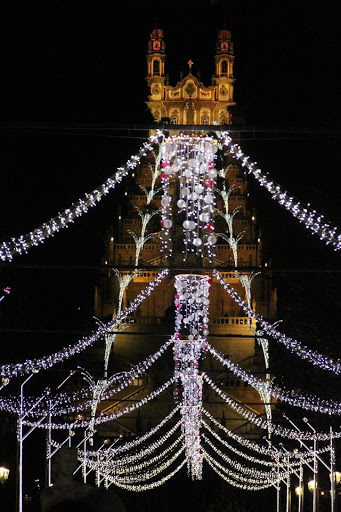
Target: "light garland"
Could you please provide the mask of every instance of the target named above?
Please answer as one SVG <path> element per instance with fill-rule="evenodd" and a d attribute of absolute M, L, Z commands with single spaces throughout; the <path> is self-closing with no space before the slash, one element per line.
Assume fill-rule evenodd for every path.
<path fill-rule="evenodd" d="M 284 390 L 276 386 L 268 379 L 265 381 L 257 378 L 245 371 L 238 365 L 225 358 L 214 349 L 211 345 L 207 344 L 207 350 L 224 366 L 225 366 L 236 375 L 256 389 L 261 394 L 265 400 L 272 396 L 293 406 L 322 413 L 322 414 L 337 415 L 341 415 L 341 403 L 337 401 L 322 399 L 315 395 L 310 395 L 297 393 L 293 390 Z"/>
<path fill-rule="evenodd" d="M 155 482 L 149 484 L 139 485 L 134 485 L 124 484 L 118 481 L 113 477 L 108 477 L 109 481 L 117 486 L 130 491 L 136 492 L 140 492 L 154 489 L 162 485 L 176 474 L 186 463 L 186 459 L 184 459 L 179 466 L 167 475 L 159 480 Z"/>
<path fill-rule="evenodd" d="M 218 395 L 223 400 L 240 415 L 263 430 L 267 430 L 268 424 L 261 416 L 254 413 L 243 406 L 224 393 L 206 374 L 203 374 L 203 378 Z M 272 433 L 282 437 L 298 440 L 314 440 L 325 441 L 330 439 L 330 433 L 318 432 L 314 433 L 303 431 L 298 432 L 294 430 L 287 429 L 280 426 L 272 425 Z M 341 432 L 333 432 L 332 437 L 336 439 L 341 437 Z"/>
<path fill-rule="evenodd" d="M 228 293 L 242 308 L 248 315 L 256 321 L 260 329 L 268 333 L 276 341 L 281 343 L 293 353 L 324 370 L 330 371 L 337 375 L 341 374 L 341 364 L 340 360 L 334 360 L 308 348 L 296 340 L 290 338 L 285 335 L 278 332 L 273 325 L 271 325 L 259 314 L 254 313 L 245 303 L 232 288 L 220 275 L 218 271 L 214 269 L 213 274 Z"/>
<path fill-rule="evenodd" d="M 274 463 L 273 460 L 270 461 L 257 458 L 253 456 L 249 455 L 242 451 L 237 449 L 225 440 L 220 437 L 218 433 L 213 430 L 206 422 L 206 421 L 202 419 L 202 424 L 207 431 L 214 437 L 216 438 L 218 442 L 237 455 L 246 459 L 250 462 L 263 465 L 272 467 Z M 203 433 L 203 438 L 206 439 L 205 435 Z M 239 437 L 237 441 L 240 441 Z M 273 455 L 270 456 L 273 458 Z M 271 454 L 266 454 L 269 455 Z"/>
<path fill-rule="evenodd" d="M 245 482 L 249 479 L 245 479 L 236 474 L 229 471 L 227 475 L 225 468 L 214 460 L 204 449 L 203 451 L 203 456 L 208 463 L 215 472 L 223 479 L 232 486 L 240 488 L 245 490 L 252 491 L 257 491 L 265 489 L 274 485 L 275 479 L 271 482 L 255 484 L 254 485 L 243 483 L 238 482 L 241 481 Z M 232 479 L 235 478 L 235 480 Z"/>
<path fill-rule="evenodd" d="M 157 138 L 153 136 L 141 147 L 137 154 L 132 156 L 124 166 L 118 168 L 115 174 L 109 178 L 101 185 L 90 193 L 85 194 L 84 198 L 79 200 L 69 208 L 60 213 L 55 217 L 29 233 L 18 237 L 12 237 L 9 242 L 3 242 L 0 246 L 0 259 L 3 261 L 12 261 L 14 254 L 20 254 L 27 253 L 30 248 L 42 244 L 47 239 L 59 232 L 62 229 L 67 227 L 77 219 L 89 211 L 89 208 L 96 206 L 102 198 L 102 196 L 106 195 L 120 183 L 125 176 L 139 164 L 141 158 L 147 154 L 147 151 L 152 152 L 154 149 L 151 143 L 157 142 Z"/>
<path fill-rule="evenodd" d="M 174 450 L 177 445 L 183 441 L 179 436 L 171 445 L 166 448 L 162 450 L 162 452 L 147 460 L 142 462 L 139 461 L 146 455 L 147 449 L 141 451 L 129 457 L 125 457 L 124 460 L 121 459 L 113 462 L 109 470 L 119 474 L 128 474 L 136 472 L 144 469 L 165 457 L 169 453 Z M 148 455 L 157 448 L 153 446 L 148 448 Z M 101 464 L 103 464 L 106 472 L 110 471 L 105 467 L 107 466 L 106 461 L 101 461 Z M 138 464 L 132 464 L 137 461 L 141 462 Z"/>
<path fill-rule="evenodd" d="M 173 462 L 184 452 L 184 448 L 182 445 L 179 450 L 169 458 L 165 461 L 160 464 L 155 466 L 153 469 L 148 471 L 144 470 L 140 473 L 136 473 L 132 475 L 130 474 L 123 476 L 117 476 L 119 475 L 114 476 L 116 485 L 118 483 L 123 484 L 127 484 L 140 483 L 154 478 L 173 464 Z"/>
<path fill-rule="evenodd" d="M 154 290 L 169 273 L 168 269 L 165 269 L 150 283 L 146 289 L 141 292 L 137 298 L 133 301 L 129 307 L 124 310 L 119 317 L 99 328 L 97 332 L 80 340 L 69 347 L 65 347 L 60 351 L 40 359 L 29 359 L 22 363 L 10 364 L 5 364 L 0 367 L 0 375 L 2 379 L 10 378 L 29 373 L 36 373 L 49 368 L 56 364 L 64 361 L 72 356 L 80 353 L 93 345 L 102 335 L 118 326 L 124 319 L 137 309 L 144 299 L 151 295 Z"/>
<path fill-rule="evenodd" d="M 147 397 L 145 397 L 131 406 L 127 407 L 120 412 L 107 415 L 102 414 L 94 420 L 94 425 L 96 425 L 108 422 L 117 419 L 125 414 L 130 413 L 154 399 L 160 394 L 166 390 L 170 385 L 174 383 L 174 378 L 170 378 L 169 380 L 162 385 L 156 390 L 151 392 Z M 64 429 L 71 430 L 77 428 L 86 429 L 89 425 L 89 421 L 82 420 L 70 422 L 58 423 L 51 422 L 43 424 L 39 423 L 39 421 L 35 422 L 28 420 L 24 420 L 22 423 L 27 426 L 31 427 L 35 427 L 43 429 L 58 429 L 56 430 Z"/>
<path fill-rule="evenodd" d="M 255 442 L 256 441 L 251 441 L 235 433 L 228 429 L 215 419 L 207 410 L 203 408 L 203 413 L 210 421 L 214 425 L 220 430 L 221 430 L 229 437 L 235 441 L 240 445 L 252 451 L 263 455 L 268 456 L 274 459 L 279 456 L 287 456 L 287 452 L 282 452 L 272 446 L 273 447 L 266 447 Z M 293 458 L 302 459 L 307 461 L 311 461 L 311 455 L 307 454 L 307 455 L 300 453 L 292 452 L 290 454 Z M 213 435 L 217 436 L 217 438 L 223 445 L 225 441 L 221 439 L 219 435 L 212 430 L 204 420 L 202 420 L 203 426 Z M 330 450 L 329 444 L 326 447 L 318 449 L 316 452 L 317 454 L 321 454 L 326 452 Z M 329 436 L 322 440 L 330 442 L 330 436 Z"/>
<path fill-rule="evenodd" d="M 97 456 L 98 453 L 104 456 L 106 453 L 111 452 L 113 457 L 121 453 L 134 449 L 138 446 L 146 441 L 151 437 L 157 433 L 162 427 L 172 419 L 175 414 L 179 411 L 179 407 L 177 406 L 155 427 L 151 429 L 146 433 L 144 435 L 140 436 L 132 441 L 125 442 L 124 444 L 120 446 L 110 447 L 104 450 L 100 449 L 95 452 L 88 451 L 87 454 Z M 178 429 L 180 425 L 180 421 L 178 421 L 164 436 L 143 451 L 139 452 L 141 456 L 144 456 L 152 453 L 155 449 L 159 447 Z M 122 458 L 119 460 L 123 460 Z"/>
<path fill-rule="evenodd" d="M 274 200 L 292 214 L 299 222 L 304 224 L 306 229 L 314 234 L 318 235 L 320 240 L 325 242 L 326 245 L 332 245 L 336 251 L 341 249 L 341 232 L 339 228 L 325 221 L 324 216 L 319 214 L 308 205 L 303 204 L 287 194 L 287 193 L 282 187 L 272 180 L 269 180 L 259 168 L 255 162 L 251 163 L 249 161 L 250 157 L 245 155 L 238 144 L 232 144 L 232 139 L 228 132 L 222 132 L 221 137 L 221 143 L 228 148 L 233 156 L 240 162 L 242 166 L 247 168 L 248 173 L 252 175 L 260 185 L 266 189 Z"/>
<path fill-rule="evenodd" d="M 93 390 L 91 387 L 87 389 L 83 388 L 79 391 L 72 393 L 60 393 L 55 396 L 51 396 L 47 406 L 44 402 L 41 407 L 36 408 L 31 414 L 38 416 L 51 412 L 55 416 L 60 415 L 71 414 L 85 410 L 91 406 L 91 401 L 82 401 L 90 397 Z M 158 351 L 151 355 L 128 371 L 112 375 L 107 381 L 107 393 L 102 392 L 101 397 L 102 401 L 110 399 L 116 393 L 121 391 L 127 387 L 137 378 L 147 371 L 163 354 L 173 343 L 172 338 L 162 345 Z M 8 397 L 0 398 L 0 409 L 7 412 L 19 414 L 22 406 L 23 411 L 25 412 L 31 409 L 34 398 L 30 397 L 24 398 L 22 404 L 19 404 L 19 399 L 16 397 Z M 112 388 L 113 384 L 121 381 L 118 387 Z M 77 406 L 72 406 L 73 402 L 77 402 Z M 67 405 L 61 408 L 62 403 Z"/>
<path fill-rule="evenodd" d="M 267 471 L 255 469 L 254 467 L 250 467 L 242 464 L 232 459 L 226 454 L 219 449 L 203 434 L 203 439 L 210 447 L 213 451 L 223 459 L 224 463 L 229 465 L 235 469 L 235 470 L 243 473 L 249 475 L 254 478 L 258 478 L 268 480 L 272 479 L 273 473 L 272 468 L 274 467 L 274 463 L 272 463 L 271 470 Z M 283 478 L 284 474 L 280 477 Z"/>

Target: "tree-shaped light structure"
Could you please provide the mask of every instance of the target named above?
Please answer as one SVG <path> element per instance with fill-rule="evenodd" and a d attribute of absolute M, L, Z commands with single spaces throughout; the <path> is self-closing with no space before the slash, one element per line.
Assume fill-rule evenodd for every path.
<path fill-rule="evenodd" d="M 138 235 L 129 229 L 128 232 L 133 238 L 136 246 L 135 259 L 135 266 L 137 266 L 139 261 L 140 253 L 143 248 L 144 244 L 149 240 L 156 237 L 156 233 L 151 233 L 146 235 L 147 226 L 152 217 L 153 217 L 160 212 L 157 210 L 150 212 L 144 212 L 136 206 L 135 207 L 137 210 L 142 222 L 140 235 Z"/>

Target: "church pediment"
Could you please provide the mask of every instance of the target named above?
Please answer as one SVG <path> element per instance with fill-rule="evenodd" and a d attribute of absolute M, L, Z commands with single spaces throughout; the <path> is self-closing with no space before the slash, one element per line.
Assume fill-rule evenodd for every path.
<path fill-rule="evenodd" d="M 194 76 L 190 73 L 179 82 L 177 84 L 175 87 L 169 86 L 166 87 L 167 92 L 165 97 L 170 100 L 192 99 L 209 100 L 214 99 L 214 92 L 215 86 L 207 88 Z"/>

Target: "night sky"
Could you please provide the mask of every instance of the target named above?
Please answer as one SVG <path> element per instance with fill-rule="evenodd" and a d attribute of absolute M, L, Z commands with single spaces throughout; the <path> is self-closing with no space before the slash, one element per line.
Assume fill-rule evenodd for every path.
<path fill-rule="evenodd" d="M 293 195 L 322 213 L 334 224 L 341 226 L 341 186 L 339 153 L 341 104 L 340 97 L 340 17 L 337 1 L 244 2 L 219 0 L 166 3 L 160 8 L 156 2 L 86 2 L 49 0 L 38 2 L 4 1 L 0 8 L 0 184 L 0 240 L 7 240 L 36 228 L 101 184 L 143 144 L 143 137 L 134 127 L 151 122 L 145 103 L 148 93 L 146 85 L 146 54 L 150 31 L 163 27 L 170 84 L 175 86 L 181 71 L 188 72 L 188 59 L 193 60 L 193 75 L 199 72 L 205 85 L 210 85 L 214 66 L 213 59 L 218 30 L 225 27 L 231 30 L 235 53 L 235 88 L 236 112 L 251 130 L 245 137 L 243 149 L 266 172 Z M 114 197 L 108 197 L 73 226 L 0 269 L 0 287 L 12 286 L 12 293 L 0 305 L 0 341 L 2 362 L 13 362 L 31 355 L 45 355 L 78 339 L 80 334 L 94 328 L 92 317 L 93 292 L 101 257 L 106 224 L 114 218 Z M 287 269 L 287 274 L 277 273 L 275 278 L 290 277 L 290 284 L 283 291 L 289 309 L 282 308 L 282 313 L 299 319 L 303 313 L 310 319 L 318 317 L 322 302 L 325 308 L 323 322 L 336 322 L 341 310 L 338 294 L 340 256 L 311 235 L 261 191 L 254 187 L 264 228 L 266 253 L 273 258 L 274 267 Z M 328 276 L 328 289 L 324 289 L 321 275 Z M 321 328 L 314 338 L 317 343 L 322 337 Z M 296 298 L 302 292 L 310 297 Z"/>
<path fill-rule="evenodd" d="M 340 35 L 337 2 L 289 2 L 264 6 L 260 3 L 216 1 L 182 2 L 178 10 L 145 2 L 138 5 L 100 2 L 93 6 L 76 1 L 52 2 L 5 2 L 1 8 L 1 42 L 0 63 L 2 76 L 0 97 L 1 131 L 0 167 L 1 171 L 0 231 L 2 240 L 28 233 L 66 208 L 102 183 L 142 145 L 144 133 L 133 128 L 150 123 L 146 105 L 146 53 L 150 32 L 157 26 L 163 28 L 167 55 L 167 70 L 172 86 L 178 82 L 181 70 L 188 72 L 188 59 L 194 61 L 193 74 L 199 72 L 204 85 L 210 85 L 214 66 L 213 58 L 218 30 L 224 27 L 231 29 L 235 52 L 235 113 L 251 130 L 243 136 L 243 151 L 292 195 L 322 213 L 332 224 L 341 225 L 339 149 L 340 84 Z M 115 194 L 111 194 L 69 228 L 4 267 L 1 286 L 12 286 L 12 293 L 1 305 L 2 329 L 19 329 L 11 348 L 4 355 L 5 359 L 37 352 L 41 355 L 54 347 L 70 343 L 64 334 L 48 338 L 26 333 L 23 339 L 20 330 L 75 331 L 75 335 L 93 328 L 92 311 L 93 292 L 97 277 L 95 269 L 100 264 L 106 227 L 114 218 Z M 310 234 L 251 180 L 264 233 L 264 250 L 275 268 L 336 270 L 340 268 L 338 254 Z M 2 332 L 3 344 L 15 333 Z M 328 273 L 333 282 L 339 273 Z M 315 289 L 313 303 L 320 303 Z M 312 282 L 311 273 L 306 273 L 307 282 Z"/>

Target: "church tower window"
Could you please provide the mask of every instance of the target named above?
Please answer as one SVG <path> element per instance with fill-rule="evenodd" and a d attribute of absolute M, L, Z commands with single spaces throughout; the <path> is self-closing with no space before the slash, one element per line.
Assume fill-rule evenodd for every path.
<path fill-rule="evenodd" d="M 153 75 L 160 75 L 160 63 L 159 59 L 154 59 L 153 62 Z"/>
<path fill-rule="evenodd" d="M 225 75 L 226 76 L 228 72 L 228 64 L 226 60 L 223 60 L 221 63 L 221 75 Z"/>

